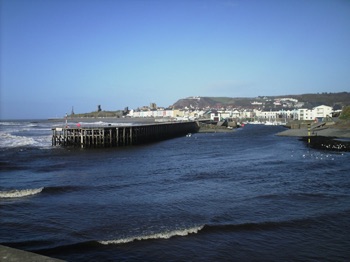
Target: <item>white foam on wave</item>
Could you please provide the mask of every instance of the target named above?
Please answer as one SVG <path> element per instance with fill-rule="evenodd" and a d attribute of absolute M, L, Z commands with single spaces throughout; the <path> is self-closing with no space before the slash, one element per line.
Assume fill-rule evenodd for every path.
<path fill-rule="evenodd" d="M 30 127 L 38 127 L 39 125 L 35 123 L 29 123 L 25 126 Z"/>
<path fill-rule="evenodd" d="M 31 137 L 22 136 L 18 136 L 7 133 L 0 133 L 0 137 L 1 147 L 15 147 L 26 146 L 35 144 L 35 140 Z"/>
<path fill-rule="evenodd" d="M 23 125 L 19 122 L 0 122 L 0 126 L 18 126 Z"/>
<path fill-rule="evenodd" d="M 28 146 L 41 147 L 46 147 L 51 146 L 51 136 L 37 136 L 33 137 L 27 136 L 23 136 L 13 135 L 9 133 L 0 132 L 0 148 L 9 148 L 24 147 Z"/>
<path fill-rule="evenodd" d="M 19 131 L 17 132 L 22 132 L 33 131 L 31 132 L 36 131 L 34 132 L 43 131 L 50 132 L 51 130 L 51 128 L 45 127 L 36 127 L 34 130 L 33 127 L 31 127 L 27 126 L 29 127 L 25 127 L 17 130 Z"/>
<path fill-rule="evenodd" d="M 204 226 L 197 226 L 199 227 L 195 227 L 187 229 L 182 229 L 164 232 L 154 234 L 139 236 L 124 238 L 113 240 L 99 241 L 99 243 L 104 245 L 115 244 L 123 244 L 132 242 L 137 240 L 142 241 L 140 240 L 159 239 L 168 239 L 175 236 L 186 236 L 190 234 L 194 234 L 199 232 L 199 231 L 203 229 Z"/>
<path fill-rule="evenodd" d="M 40 187 L 42 188 L 30 189 L 14 190 L 4 191 L 0 191 L 0 198 L 19 198 L 34 195 L 40 193 L 44 188 L 45 187 Z"/>
<path fill-rule="evenodd" d="M 26 147 L 30 146 L 31 147 L 38 147 L 43 148 L 47 147 L 51 145 L 51 136 L 50 129 L 47 124 L 42 124 L 26 122 L 0 122 L 1 127 L 0 134 L 0 148 L 7 148 Z"/>

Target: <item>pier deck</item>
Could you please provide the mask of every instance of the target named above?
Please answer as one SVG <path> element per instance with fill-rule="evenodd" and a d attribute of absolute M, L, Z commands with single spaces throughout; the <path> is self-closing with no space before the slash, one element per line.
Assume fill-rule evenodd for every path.
<path fill-rule="evenodd" d="M 190 122 L 162 123 L 141 125 L 96 127 L 74 127 L 52 128 L 52 146 L 77 147 L 85 148 L 96 147 L 115 147 L 140 144 L 168 139 L 192 133 L 198 132 L 199 126 L 197 122 L 192 121 Z"/>

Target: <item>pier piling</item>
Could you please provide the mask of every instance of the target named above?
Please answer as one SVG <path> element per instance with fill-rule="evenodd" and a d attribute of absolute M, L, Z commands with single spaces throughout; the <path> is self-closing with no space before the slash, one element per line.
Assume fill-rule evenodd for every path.
<path fill-rule="evenodd" d="M 199 128 L 199 124 L 195 121 L 190 122 L 161 123 L 146 125 L 121 126 L 115 127 L 111 126 L 105 127 L 77 127 L 71 128 L 67 126 L 62 128 L 52 128 L 52 146 L 75 147 L 87 148 L 110 147 L 116 147 L 132 145 L 158 141 L 188 134 L 198 132 Z"/>

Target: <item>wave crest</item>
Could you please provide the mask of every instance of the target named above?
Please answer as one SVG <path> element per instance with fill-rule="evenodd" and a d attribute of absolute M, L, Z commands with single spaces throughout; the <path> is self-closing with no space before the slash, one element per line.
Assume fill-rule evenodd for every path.
<path fill-rule="evenodd" d="M 131 237 L 113 240 L 99 241 L 98 240 L 99 243 L 104 245 L 115 244 L 123 244 L 132 242 L 137 240 L 142 241 L 142 240 L 157 239 L 168 239 L 175 236 L 186 236 L 190 234 L 194 234 L 199 232 L 199 231 L 203 229 L 204 226 L 197 226 L 199 227 L 195 227 L 187 229 L 182 229 L 164 232 L 148 235 Z"/>
<path fill-rule="evenodd" d="M 12 190 L 4 191 L 0 191 L 0 198 L 19 198 L 34 195 L 40 193 L 45 188 L 43 187 L 39 188 L 33 189 Z"/>
<path fill-rule="evenodd" d="M 34 136 L 36 137 L 24 136 L 15 135 L 8 133 L 0 132 L 0 148 L 7 148 L 26 147 L 30 146 L 39 147 L 46 147 L 51 146 L 50 142 L 51 138 L 52 137 L 48 135 L 42 136 Z"/>
<path fill-rule="evenodd" d="M 18 147 L 32 145 L 35 143 L 34 139 L 30 137 L 20 136 L 13 135 L 8 133 L 0 133 L 0 139 L 2 146 L 0 147 Z"/>

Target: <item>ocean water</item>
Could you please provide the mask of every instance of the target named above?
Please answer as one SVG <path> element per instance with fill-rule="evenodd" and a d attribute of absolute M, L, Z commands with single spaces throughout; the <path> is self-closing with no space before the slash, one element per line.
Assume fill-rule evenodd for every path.
<path fill-rule="evenodd" d="M 274 135 L 284 129 L 278 126 L 248 125 L 230 133 L 200 133 L 145 145 L 103 149 L 71 149 L 51 146 L 51 127 L 58 127 L 64 123 L 45 121 L 1 121 L 0 129 L 0 244 L 70 261 L 302 261 L 349 261 L 350 254 L 350 152 L 321 151 L 308 148 L 304 142 L 294 137 L 279 137 Z M 103 125 L 109 123 L 99 122 L 90 124 Z"/>

